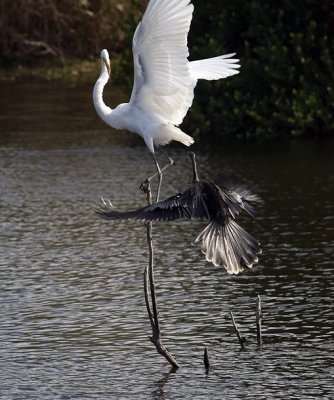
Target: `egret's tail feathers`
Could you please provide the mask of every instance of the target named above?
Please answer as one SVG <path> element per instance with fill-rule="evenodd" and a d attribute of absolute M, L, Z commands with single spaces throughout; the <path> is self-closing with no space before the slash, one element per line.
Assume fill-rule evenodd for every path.
<path fill-rule="evenodd" d="M 239 73 L 238 68 L 241 66 L 238 64 L 239 60 L 232 58 L 236 53 L 231 53 L 233 54 L 229 54 L 207 59 L 189 62 L 191 63 L 189 65 L 191 74 L 194 79 L 216 80 L 234 75 Z"/>
<path fill-rule="evenodd" d="M 178 141 L 187 146 L 189 146 L 193 144 L 194 143 L 194 139 L 190 136 L 185 133 L 180 129 L 171 124 L 166 124 L 162 126 L 161 127 L 157 136 L 153 138 L 155 146 L 156 145 L 163 145 L 167 144 L 171 141 Z"/>
<path fill-rule="evenodd" d="M 173 140 L 176 140 L 182 143 L 187 146 L 189 146 L 193 144 L 194 143 L 194 139 L 190 136 L 178 128 L 176 128 L 177 130 L 177 137 Z"/>
<path fill-rule="evenodd" d="M 257 254 L 261 254 L 261 250 L 259 242 L 242 228 L 232 219 L 228 219 L 225 224 L 220 223 L 216 220 L 212 220 L 206 228 L 199 234 L 194 243 L 201 246 L 201 250 L 206 256 L 206 260 L 213 263 L 216 266 L 223 265 L 229 274 L 237 274 L 242 271 L 246 267 L 251 268 L 253 264 L 258 262 Z"/>

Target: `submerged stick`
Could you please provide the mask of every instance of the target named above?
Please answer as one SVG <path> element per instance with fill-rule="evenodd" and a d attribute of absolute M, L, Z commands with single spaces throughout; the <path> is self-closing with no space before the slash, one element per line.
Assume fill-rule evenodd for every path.
<path fill-rule="evenodd" d="M 261 347 L 263 343 L 262 338 L 261 326 L 262 324 L 262 317 L 261 300 L 260 295 L 257 296 L 256 305 L 256 317 L 257 335 L 257 343 L 259 347 Z"/>
<path fill-rule="evenodd" d="M 149 249 L 149 265 L 145 268 L 144 275 L 144 290 L 146 306 L 152 329 L 152 335 L 149 340 L 154 344 L 159 354 L 165 357 L 172 367 L 176 369 L 180 367 L 174 358 L 164 346 L 162 343 L 159 320 L 155 288 L 154 271 L 154 257 L 152 233 L 152 222 L 150 221 L 146 223 L 147 231 L 147 241 Z M 152 204 L 152 195 L 149 181 L 145 190 L 147 197 L 148 204 Z"/>
<path fill-rule="evenodd" d="M 234 318 L 233 313 L 234 312 L 230 311 L 231 318 L 232 320 L 233 326 L 237 335 L 240 345 L 243 351 L 244 349 L 245 351 L 245 346 L 244 344 L 246 340 L 246 339 L 242 337 L 239 330 L 236 325 Z"/>
<path fill-rule="evenodd" d="M 210 362 L 207 348 L 205 346 L 204 353 L 204 363 L 206 370 L 207 374 L 210 368 Z"/>

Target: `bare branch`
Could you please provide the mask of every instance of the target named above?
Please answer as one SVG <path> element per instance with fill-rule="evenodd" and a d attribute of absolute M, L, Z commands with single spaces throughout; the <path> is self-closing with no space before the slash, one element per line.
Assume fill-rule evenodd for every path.
<path fill-rule="evenodd" d="M 149 300 L 149 288 L 148 281 L 149 277 L 148 270 L 148 266 L 146 266 L 144 272 L 144 288 L 145 300 L 147 311 L 150 321 L 152 329 L 153 332 L 155 328 L 154 323 L 153 314 L 152 314 L 150 305 Z"/>
<path fill-rule="evenodd" d="M 158 353 L 164 356 L 169 363 L 176 369 L 180 367 L 174 358 L 164 346 L 162 343 L 161 337 L 159 320 L 155 288 L 154 271 L 154 255 L 152 233 L 152 221 L 146 223 L 147 231 L 147 240 L 149 251 L 149 265 L 145 268 L 144 279 L 144 285 L 145 299 L 147 310 L 151 325 L 152 329 L 152 335 L 150 338 L 151 342 L 155 345 Z M 150 183 L 148 182 L 147 186 L 145 190 L 147 197 L 148 204 L 152 204 L 152 199 Z M 150 289 L 151 301 L 151 306 L 149 300 L 149 291 Z"/>
<path fill-rule="evenodd" d="M 256 317 L 257 335 L 257 343 L 259 347 L 261 347 L 263 343 L 262 338 L 261 326 L 262 324 L 262 317 L 261 300 L 260 295 L 257 296 L 256 305 Z"/>
<path fill-rule="evenodd" d="M 232 320 L 233 326 L 237 335 L 240 345 L 243 351 L 244 349 L 245 351 L 245 346 L 244 344 L 246 340 L 246 339 L 242 337 L 239 330 L 236 325 L 234 318 L 233 313 L 234 312 L 230 311 L 231 318 Z"/>

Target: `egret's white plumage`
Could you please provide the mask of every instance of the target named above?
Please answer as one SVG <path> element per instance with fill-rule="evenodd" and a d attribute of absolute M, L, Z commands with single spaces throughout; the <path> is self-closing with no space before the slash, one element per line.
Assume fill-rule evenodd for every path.
<path fill-rule="evenodd" d="M 193 138 L 177 127 L 183 120 L 193 100 L 195 87 L 198 79 L 214 80 L 224 78 L 238 73 L 238 60 L 232 58 L 233 54 L 208 59 L 189 62 L 188 57 L 187 37 L 194 7 L 189 0 L 150 0 L 141 22 L 138 25 L 133 38 L 134 80 L 133 90 L 129 103 L 120 104 L 114 110 L 104 104 L 103 97 L 103 89 L 109 78 L 110 70 L 110 62 L 107 50 L 101 52 L 102 71 L 94 87 L 93 98 L 95 109 L 102 120 L 114 128 L 128 130 L 141 136 L 154 156 L 154 147 L 164 145 L 173 140 L 178 141 L 188 146 L 194 142 Z M 161 179 L 159 167 L 156 160 L 160 181 Z"/>

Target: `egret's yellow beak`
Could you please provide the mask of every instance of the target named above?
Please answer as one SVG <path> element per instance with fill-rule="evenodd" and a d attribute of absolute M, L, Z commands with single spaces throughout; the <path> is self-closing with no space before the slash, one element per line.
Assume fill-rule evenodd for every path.
<path fill-rule="evenodd" d="M 109 75 L 110 75 L 111 70 L 109 60 L 103 57 L 103 60 L 105 64 Z"/>

